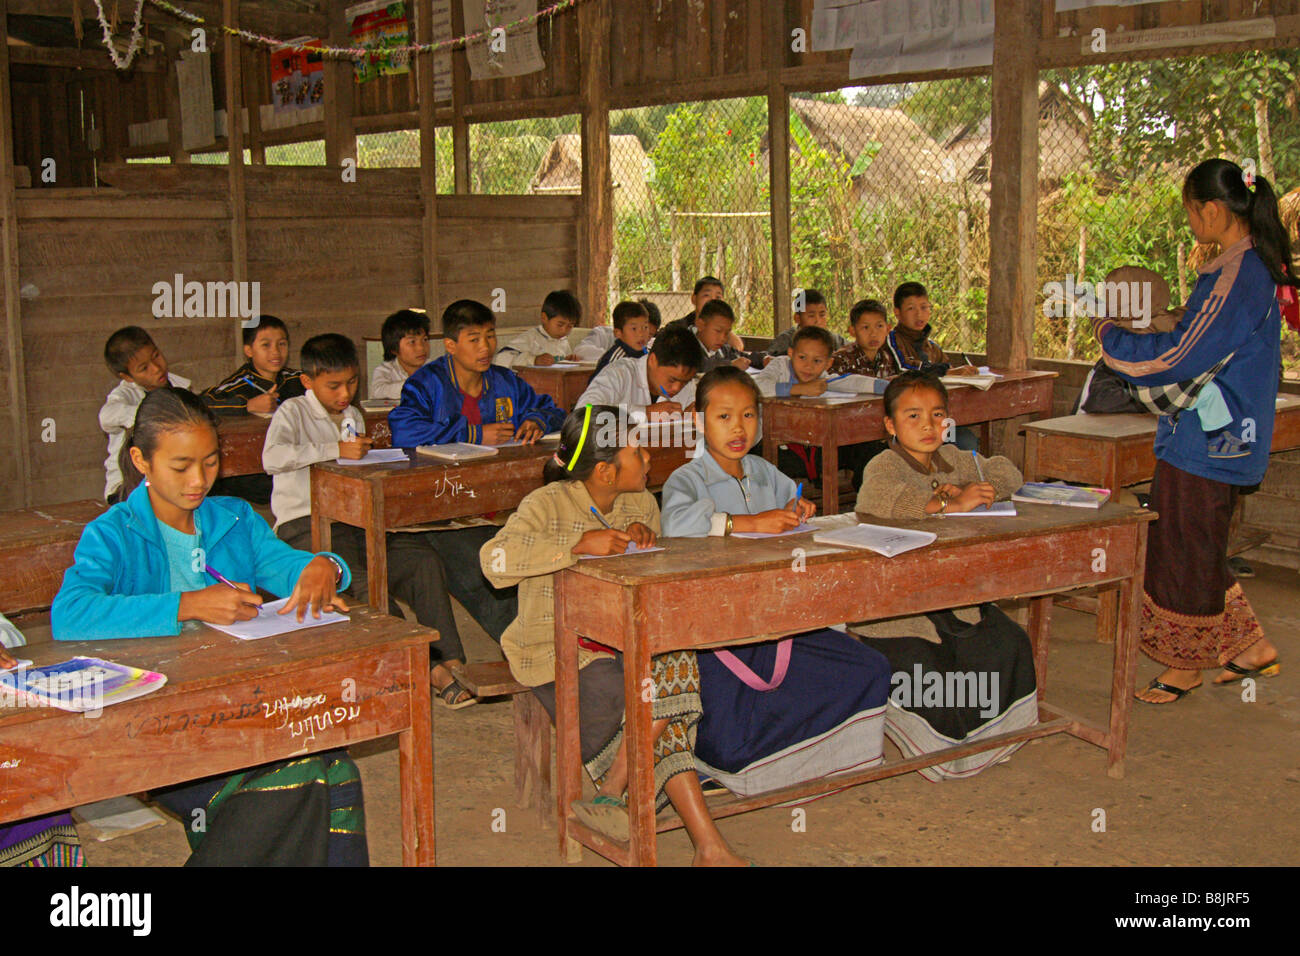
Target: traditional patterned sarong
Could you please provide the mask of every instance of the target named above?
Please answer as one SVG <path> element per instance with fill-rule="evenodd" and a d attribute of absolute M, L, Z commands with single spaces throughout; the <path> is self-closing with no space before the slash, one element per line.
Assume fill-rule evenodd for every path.
<path fill-rule="evenodd" d="M 179 815 L 192 850 L 187 866 L 367 866 L 368 856 L 361 782 L 357 767 L 344 751 L 334 750 L 183 785 L 154 794 L 158 802 Z"/>
<path fill-rule="evenodd" d="M 1149 530 L 1140 639 L 1143 652 L 1160 664 L 1183 671 L 1221 667 L 1264 636 L 1258 620 L 1226 563 L 1230 522 L 1239 494 L 1238 487 L 1189 474 L 1161 460 L 1157 464 L 1151 492 L 1151 507 L 1159 516 Z"/>
<path fill-rule="evenodd" d="M 60 813 L 0 827 L 0 867 L 11 866 L 51 867 L 56 866 L 84 866 L 85 862 L 81 844 L 71 817 L 68 813 Z"/>
<path fill-rule="evenodd" d="M 664 788 L 668 780 L 680 773 L 695 771 L 694 752 L 697 725 L 702 714 L 699 672 L 695 653 L 691 651 L 676 651 L 652 657 L 651 662 L 651 676 L 654 682 L 653 720 L 667 720 L 668 724 L 662 734 L 654 741 L 653 754 L 657 810 L 663 809 L 670 802 Z M 598 788 L 614 763 L 614 758 L 623 741 L 624 729 L 621 722 L 619 728 L 594 757 L 583 765 Z"/>

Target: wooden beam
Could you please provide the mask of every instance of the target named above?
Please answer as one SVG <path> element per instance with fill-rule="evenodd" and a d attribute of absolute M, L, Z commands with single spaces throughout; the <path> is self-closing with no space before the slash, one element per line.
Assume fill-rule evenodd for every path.
<path fill-rule="evenodd" d="M 55 185 L 62 187 L 71 186 L 73 182 L 71 143 L 69 132 L 69 116 L 67 90 L 68 74 L 60 70 L 51 72 L 46 85 L 51 138 L 48 151 L 44 154 L 55 159 Z M 32 170 L 34 182 L 38 180 L 39 170 Z"/>
<path fill-rule="evenodd" d="M 241 42 L 231 34 L 222 32 L 227 127 L 229 194 L 232 279 L 237 282 L 248 282 L 247 213 L 243 151 L 244 145 L 241 111 Z M 222 0 L 222 22 L 234 29 L 239 29 L 239 0 Z M 233 354 L 237 361 L 242 358 L 242 329 L 239 321 L 233 324 Z"/>
<path fill-rule="evenodd" d="M 990 234 L 993 248 L 1002 251 L 990 259 L 987 339 L 990 366 L 1018 370 L 1026 369 L 1032 352 L 1036 277 L 1036 211 L 1038 168 L 1038 5 L 1032 0 L 995 0 L 995 33 L 992 75 L 992 131 L 990 173 Z"/>
<path fill-rule="evenodd" d="M 452 109 L 452 120 L 451 124 L 453 151 L 454 194 L 469 194 L 470 188 L 469 129 L 467 108 L 470 77 L 466 47 L 462 46 L 452 51 L 451 57 Z M 451 27 L 453 36 L 462 36 L 466 33 L 463 5 L 454 0 L 451 4 Z"/>
<path fill-rule="evenodd" d="M 423 281 L 423 306 L 435 322 L 439 321 L 437 249 L 437 194 L 434 103 L 434 53 L 422 53 L 416 59 L 417 86 L 418 90 L 416 103 L 419 122 L 420 146 L 420 189 L 423 206 L 421 249 Z M 418 0 L 417 43 L 432 43 L 432 0 Z"/>
<path fill-rule="evenodd" d="M 108 52 L 97 40 L 95 45 L 84 49 L 47 47 L 16 46 L 8 45 L 9 59 L 12 64 L 41 66 L 55 68 L 88 69 L 118 72 Z M 128 74 L 141 73 L 160 73 L 164 66 L 158 58 L 140 55 L 133 62 Z"/>
<path fill-rule="evenodd" d="M 340 169 L 344 161 L 349 159 L 355 164 L 357 157 L 357 143 L 352 121 L 355 85 L 353 62 L 347 60 L 327 59 L 324 63 L 324 87 L 325 164 L 336 170 Z M 328 43 L 333 46 L 345 45 L 348 40 L 348 26 L 344 13 L 344 0 L 331 0 Z"/>
<path fill-rule="evenodd" d="M 791 302 L 790 185 L 789 154 L 789 96 L 782 79 L 786 41 L 785 26 L 783 19 L 784 4 L 767 4 L 764 8 L 771 20 L 766 29 L 767 84 L 770 196 L 770 221 L 773 288 L 772 293 L 774 335 L 786 330 L 792 322 Z"/>
<path fill-rule="evenodd" d="M 278 9 L 265 5 L 254 5 L 246 2 L 242 4 L 242 22 L 244 27 L 255 32 L 287 37 L 302 35 L 323 36 L 328 28 L 326 14 Z M 13 15 L 32 15 L 71 18 L 73 11 L 73 0 L 10 0 L 9 13 Z M 222 4 L 216 0 L 179 0 L 178 6 L 205 19 L 210 29 L 222 21 Z M 143 18 L 145 23 L 169 26 L 189 26 L 187 22 L 146 2 Z M 90 25 L 85 28 L 87 37 L 94 36 L 99 43 L 99 29 L 94 19 L 94 3 L 83 2 L 80 6 L 80 13 Z M 209 31 L 209 42 L 216 37 Z M 123 13 L 125 17 L 127 4 L 123 4 Z"/>
<path fill-rule="evenodd" d="M 582 215 L 579 232 L 579 294 L 584 308 L 584 325 L 590 327 L 604 322 L 608 312 L 608 279 L 612 256 L 614 223 L 610 144 L 609 100 L 611 0 L 588 0 L 578 8 L 581 117 L 580 136 Z"/>
<path fill-rule="evenodd" d="M 9 424 L 7 430 L 9 452 L 16 464 L 16 485 L 0 496 L 6 508 L 30 506 L 30 454 L 21 314 L 18 231 L 14 175 L 13 118 L 11 104 L 9 51 L 7 27 L 7 0 L 0 0 L 0 38 L 7 42 L 0 42 L 0 232 L 0 267 L 2 271 L 6 348 L 5 374 Z"/>

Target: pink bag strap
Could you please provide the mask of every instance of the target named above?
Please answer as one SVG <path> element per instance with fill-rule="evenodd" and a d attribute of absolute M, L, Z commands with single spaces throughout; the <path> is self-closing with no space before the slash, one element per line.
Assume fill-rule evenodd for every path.
<path fill-rule="evenodd" d="M 792 647 L 792 637 L 779 641 L 773 674 L 770 681 L 764 681 L 732 653 L 725 650 L 714 651 L 715 657 L 738 678 L 749 687 L 760 692 L 774 690 L 782 684 L 788 670 Z"/>

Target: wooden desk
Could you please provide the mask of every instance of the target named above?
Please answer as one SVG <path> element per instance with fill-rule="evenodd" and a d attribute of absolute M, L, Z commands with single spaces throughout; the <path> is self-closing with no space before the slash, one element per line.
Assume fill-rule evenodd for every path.
<path fill-rule="evenodd" d="M 581 562 L 556 577 L 557 813 L 561 854 L 580 854 L 580 843 L 619 863 L 654 865 L 657 831 L 681 826 L 680 819 L 655 820 L 650 700 L 642 695 L 652 656 L 676 649 L 751 642 L 841 622 L 913 614 L 982 602 L 1027 596 L 1039 697 L 1040 725 L 892 764 L 796 785 L 749 798 L 729 796 L 709 805 L 717 818 L 891 776 L 1013 742 L 1065 732 L 1108 750 L 1107 773 L 1121 777 L 1135 680 L 1147 528 L 1154 515 L 1141 509 L 1109 504 L 1096 511 L 1024 504 L 1017 518 L 880 522 L 935 531 L 940 537 L 933 545 L 888 559 L 862 550 L 836 550 L 814 543 L 811 534 L 762 540 L 660 539 L 666 552 Z M 624 651 L 631 842 L 620 845 L 571 819 L 570 803 L 582 796 L 577 688 L 577 636 L 583 635 Z M 1044 702 L 1052 592 L 1101 583 L 1119 587 L 1123 612 L 1114 650 L 1108 727 L 1100 728 Z M 1106 549 L 1106 571 L 1094 571 L 1096 548 Z M 792 569 L 792 549 L 805 548 L 803 569 Z M 978 573 L 952 573 L 962 568 L 979 568 Z"/>
<path fill-rule="evenodd" d="M 1116 491 L 1126 486 L 1151 480 L 1155 470 L 1154 442 L 1158 421 L 1155 414 L 1079 414 L 1029 423 L 1025 427 L 1026 444 L 1024 473 L 1026 480 L 1037 481 L 1051 478 L 1107 488 Z M 1300 448 L 1300 395 L 1278 395 L 1270 453 Z"/>
<path fill-rule="evenodd" d="M 207 627 L 167 638 L 31 644 L 22 651 L 39 666 L 78 655 L 96 656 L 158 671 L 168 676 L 166 687 L 145 697 L 106 708 L 95 719 L 53 708 L 0 707 L 0 755 L 19 766 L 0 769 L 0 824 L 105 799 L 397 734 L 399 738 L 403 860 L 406 865 L 434 864 L 434 805 L 428 643 L 437 632 L 362 607 L 351 610 L 352 621 L 248 643 Z M 273 703 L 325 694 L 323 704 L 284 715 Z"/>
<path fill-rule="evenodd" d="M 822 398 L 763 398 L 763 456 L 776 465 L 778 445 L 793 442 L 822 446 L 822 512 L 832 514 L 839 512 L 838 446 L 883 439 L 886 435 L 883 423 L 883 402 L 880 396 L 865 396 L 851 403 L 833 404 Z M 966 385 L 948 388 L 950 415 L 958 425 L 983 424 L 995 420 L 1031 414 L 1045 415 L 1051 413 L 1054 372 L 1028 371 L 1007 373 L 986 392 Z M 988 430 L 984 427 L 981 447 L 988 448 Z"/>
<path fill-rule="evenodd" d="M 460 464 L 445 463 L 410 451 L 407 462 L 349 467 L 332 462 L 311 466 L 311 502 L 313 550 L 330 549 L 330 521 L 337 521 L 365 529 L 370 606 L 386 606 L 387 596 L 386 532 L 391 529 L 514 509 L 527 494 L 543 485 L 542 467 L 554 454 L 557 446 L 553 443 L 502 448 L 496 456 Z M 651 464 L 648 487 L 659 488 L 671 472 L 686 462 L 688 449 L 680 448 L 649 448 Z"/>
<path fill-rule="evenodd" d="M 522 365 L 511 368 L 538 393 L 548 395 L 565 411 L 571 411 L 595 374 L 595 364 L 583 364 L 576 367 L 562 367 Z"/>
<path fill-rule="evenodd" d="M 270 419 L 251 415 L 218 417 L 221 460 L 219 477 L 228 477 L 263 473 L 262 452 Z M 387 420 L 388 410 L 376 411 L 363 411 L 367 434 L 374 439 L 374 448 L 390 448 L 391 435 Z"/>
<path fill-rule="evenodd" d="M 97 499 L 72 502 L 0 513 L 0 613 L 13 614 L 50 607 L 61 585 L 64 573 L 72 564 L 75 548 L 86 525 L 104 512 L 106 505 Z"/>

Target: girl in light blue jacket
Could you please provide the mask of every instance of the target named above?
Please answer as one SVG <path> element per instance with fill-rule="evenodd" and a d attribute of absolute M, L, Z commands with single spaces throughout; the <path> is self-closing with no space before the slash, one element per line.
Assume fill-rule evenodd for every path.
<path fill-rule="evenodd" d="M 52 631 L 56 640 L 90 640 L 177 635 L 188 622 L 227 624 L 256 617 L 262 600 L 256 588 L 290 598 L 281 613 L 304 614 L 348 607 L 336 594 L 351 581 L 347 565 L 335 555 L 300 552 L 276 538 L 268 524 L 241 499 L 207 497 L 220 465 L 216 420 L 197 397 L 184 390 L 165 387 L 150 392 L 139 407 L 129 451 L 131 464 L 146 480 L 125 499 L 86 527 L 52 608 Z M 345 751 L 338 750 L 283 761 L 154 792 L 155 799 L 180 816 L 193 852 L 187 865 L 367 865 L 368 858 L 360 775 Z M 217 581 L 214 571 L 237 586 Z"/>

